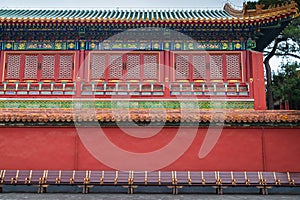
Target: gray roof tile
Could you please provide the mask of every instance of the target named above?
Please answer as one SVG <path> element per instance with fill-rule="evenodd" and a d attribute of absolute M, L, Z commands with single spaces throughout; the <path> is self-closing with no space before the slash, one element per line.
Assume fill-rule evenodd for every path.
<path fill-rule="evenodd" d="M 137 18 L 138 20 L 155 19 L 155 20 L 162 19 L 170 20 L 183 19 L 210 18 L 214 19 L 229 18 L 233 18 L 233 16 L 229 15 L 226 11 L 222 10 L 160 10 L 106 10 L 24 10 L 4 9 L 0 9 L 0 18 L 56 18 L 60 19 L 69 18 L 81 19 L 86 18 L 90 18 L 121 19 L 119 20 L 133 19 Z"/>

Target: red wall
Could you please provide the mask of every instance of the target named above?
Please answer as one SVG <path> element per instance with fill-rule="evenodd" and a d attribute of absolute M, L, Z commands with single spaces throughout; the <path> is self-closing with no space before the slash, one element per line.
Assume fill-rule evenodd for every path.
<path fill-rule="evenodd" d="M 121 149 L 125 152 L 132 152 L 130 156 L 120 156 L 116 162 L 123 163 L 122 170 L 146 170 L 153 169 L 157 166 L 162 165 L 159 169 L 166 170 L 223 170 L 250 171 L 254 170 L 277 171 L 300 171 L 300 161 L 299 157 L 300 149 L 300 128 L 225 128 L 220 133 L 211 133 L 207 139 L 207 128 L 199 128 L 198 130 L 193 128 L 164 128 L 161 130 L 152 128 L 140 127 L 134 128 L 127 128 L 131 135 L 125 133 L 118 128 L 102 128 L 105 134 L 104 137 L 113 143 L 115 147 Z M 72 128 L 45 128 L 41 127 L 19 128 L 3 128 L 0 128 L 0 169 L 60 169 L 69 170 L 73 169 L 92 170 L 108 170 L 112 168 L 98 161 L 93 149 L 98 150 L 112 162 L 115 153 L 113 149 L 109 149 L 105 146 L 104 138 L 97 141 L 95 130 L 99 130 L 96 128 L 86 128 L 79 130 Z M 205 157 L 200 159 L 198 155 L 200 148 L 204 146 L 203 141 L 206 136 L 206 144 L 213 144 L 216 140 L 216 144 L 212 149 Z M 180 155 L 175 157 L 175 161 L 168 164 L 163 163 L 175 155 Z M 83 143 L 88 142 L 93 145 L 92 149 L 87 150 Z M 147 157 L 148 152 L 158 153 L 153 157 Z M 163 152 L 162 148 L 169 146 L 169 151 Z M 126 169 L 130 165 L 137 166 L 135 169 Z M 138 133 L 145 138 L 139 138 Z M 134 158 L 138 153 L 140 157 Z M 139 159 L 145 155 L 145 159 Z"/>

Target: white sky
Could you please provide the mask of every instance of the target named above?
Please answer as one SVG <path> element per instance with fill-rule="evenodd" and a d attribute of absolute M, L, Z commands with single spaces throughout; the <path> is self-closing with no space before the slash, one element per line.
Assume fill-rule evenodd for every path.
<path fill-rule="evenodd" d="M 223 0 L 0 0 L 0 7 L 3 8 L 146 8 L 144 9 L 153 8 L 217 8 L 222 8 L 225 3 L 229 2 L 233 5 L 238 7 L 242 7 L 244 0 L 229 0 L 231 1 Z"/>
<path fill-rule="evenodd" d="M 243 4 L 247 0 L 0 0 L 0 8 L 35 8 L 52 9 L 56 8 L 75 9 L 106 9 L 110 8 L 113 9 L 117 8 L 132 9 L 138 8 L 149 9 L 161 8 L 170 9 L 190 8 L 215 9 L 222 9 L 225 3 L 228 2 L 236 8 L 241 9 Z M 280 64 L 281 60 L 274 58 L 271 61 L 271 65 L 276 72 L 277 68 Z"/>

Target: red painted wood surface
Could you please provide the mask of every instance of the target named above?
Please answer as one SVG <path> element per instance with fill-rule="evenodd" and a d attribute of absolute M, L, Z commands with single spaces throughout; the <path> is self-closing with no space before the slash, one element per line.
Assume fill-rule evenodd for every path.
<path fill-rule="evenodd" d="M 3 76 L 5 68 L 5 63 L 4 59 L 5 61 L 4 55 L 4 51 L 1 51 L 0 49 L 0 64 L 1 68 L 0 66 L 0 72 L 1 82 L 3 82 L 4 78 Z"/>
<path fill-rule="evenodd" d="M 199 128 L 187 148 L 175 161 L 159 169 L 163 170 L 214 170 L 255 171 L 259 170 L 272 171 L 300 171 L 300 162 L 299 157 L 300 147 L 299 143 L 300 139 L 300 128 L 267 128 L 260 127 L 256 128 L 224 128 L 216 144 L 208 154 L 202 159 L 198 158 L 199 151 L 202 145 L 207 132 L 207 128 Z M 39 127 L 17 128 L 2 127 L 0 130 L 0 154 L 1 158 L 0 169 L 56 169 L 69 170 L 73 169 L 80 170 L 108 170 L 112 168 L 103 164 L 103 162 L 96 159 L 91 150 L 84 145 L 79 135 L 84 134 L 88 136 L 91 144 L 101 146 L 104 142 L 94 140 L 93 133 L 98 128 L 84 128 L 84 131 L 78 134 L 76 128 L 53 128 Z M 160 129 L 142 127 L 122 129 L 114 128 L 102 128 L 106 136 L 117 148 L 122 149 L 127 152 L 133 152 L 137 154 L 158 151 L 167 145 L 171 144 L 179 130 L 178 128 L 166 128 Z M 194 131 L 193 128 L 180 128 L 186 135 L 180 138 L 180 143 L 173 147 L 174 152 L 179 151 Z M 153 162 L 153 166 L 158 163 L 162 162 L 173 155 L 170 153 L 157 156 Z M 108 148 L 100 152 L 109 156 L 113 154 L 113 150 Z M 145 133 L 149 134 L 151 131 L 155 133 L 146 138 L 139 138 L 138 134 Z M 127 163 L 126 157 L 119 157 L 120 161 Z M 135 170 L 144 170 L 139 168 Z"/>
<path fill-rule="evenodd" d="M 78 73 L 74 67 L 78 66 L 78 56 L 75 51 L 31 51 L 27 52 L 23 51 L 4 51 L 4 56 L 1 56 L 1 62 L 5 62 L 2 68 L 4 70 L 4 74 L 2 71 L 2 76 L 3 76 L 2 80 L 10 81 L 27 82 L 27 81 L 32 82 L 38 82 L 43 81 L 47 82 L 52 81 L 58 82 L 63 81 L 73 81 L 75 78 L 75 73 Z M 19 76 L 12 79 L 9 77 L 7 77 L 7 73 L 8 69 L 6 65 L 7 65 L 9 56 L 13 56 L 15 55 L 20 57 L 20 62 L 17 68 L 19 69 Z M 50 55 L 53 56 L 54 68 L 54 76 L 45 78 L 42 77 L 42 69 L 43 71 L 42 65 L 45 54 L 46 56 Z M 60 58 L 66 55 L 71 56 L 72 72 L 70 77 L 59 77 L 61 70 L 61 63 Z M 34 64 L 32 63 L 30 64 L 34 66 L 36 63 L 37 67 L 38 67 L 35 74 L 30 76 L 31 77 L 26 77 L 25 73 L 25 69 L 27 64 L 26 57 L 29 56 L 35 56 L 38 61 Z M 28 73 L 31 74 L 31 68 Z M 62 74 L 64 73 L 62 70 Z"/>
<path fill-rule="evenodd" d="M 251 64 L 253 79 L 253 84 L 252 82 L 253 88 L 254 104 L 254 108 L 257 110 L 265 110 L 266 108 L 266 96 L 264 76 L 263 58 L 263 54 L 260 52 L 256 52 L 252 51 L 251 54 Z"/>

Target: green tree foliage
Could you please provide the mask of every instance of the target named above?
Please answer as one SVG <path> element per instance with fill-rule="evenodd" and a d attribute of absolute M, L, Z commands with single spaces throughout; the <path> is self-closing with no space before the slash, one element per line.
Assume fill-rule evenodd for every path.
<path fill-rule="evenodd" d="M 282 56 L 291 56 L 295 58 L 300 59 L 300 53 L 299 55 L 300 49 L 300 17 L 294 20 L 293 20 L 289 26 L 285 28 L 282 35 L 284 39 L 286 39 L 284 43 L 279 44 L 278 49 L 275 55 Z"/>
<path fill-rule="evenodd" d="M 279 56 L 291 56 L 300 59 L 299 53 L 300 49 L 300 17 L 291 22 L 283 31 L 281 35 L 279 37 L 281 38 L 280 42 L 277 47 L 277 51 L 273 54 Z M 248 9 L 255 9 L 256 4 L 263 4 L 265 9 L 276 6 L 291 2 L 291 0 L 260 0 L 256 1 L 251 1 L 247 2 L 248 6 Z M 300 8 L 300 0 L 293 0 L 298 4 L 298 8 Z M 271 51 L 272 47 L 271 45 L 267 50 L 267 54 Z"/>
<path fill-rule="evenodd" d="M 292 1 L 290 0 L 259 0 L 258 3 L 266 5 L 264 6 L 267 7 L 275 5 L 279 5 L 284 3 L 288 3 L 286 2 L 290 3 Z M 298 0 L 295 1 L 299 4 L 300 1 Z"/>
<path fill-rule="evenodd" d="M 255 9 L 255 7 L 258 2 L 256 1 L 248 1 L 247 3 L 248 9 L 251 9 L 249 10 L 254 9 Z"/>
<path fill-rule="evenodd" d="M 284 101 L 288 100 L 290 109 L 300 110 L 300 81 L 299 68 L 300 66 L 296 63 L 292 64 L 287 64 L 282 66 L 280 71 L 278 71 L 276 75 L 274 72 L 273 77 L 272 86 L 274 99 L 280 102 L 284 102 Z"/>
<path fill-rule="evenodd" d="M 265 8 L 269 8 L 267 7 L 277 5 L 283 4 L 288 2 L 289 3 L 292 1 L 290 0 L 260 0 L 256 1 L 249 1 L 247 2 L 249 10 L 250 9 L 255 9 L 256 4 L 261 4 L 265 5 Z M 294 0 L 298 5 L 300 4 L 300 0 Z"/>

